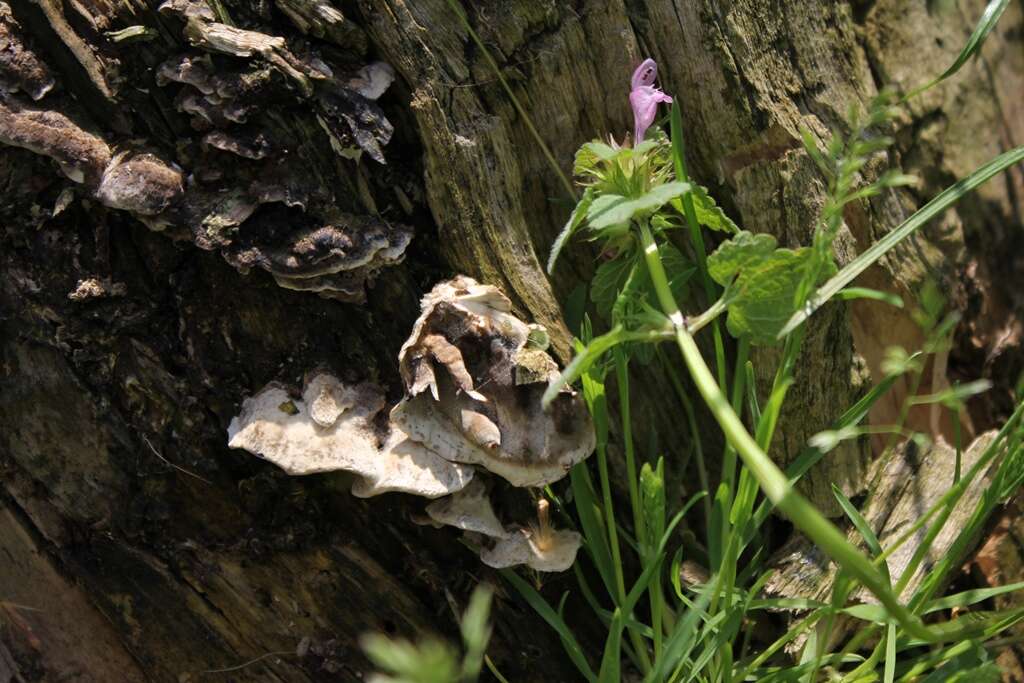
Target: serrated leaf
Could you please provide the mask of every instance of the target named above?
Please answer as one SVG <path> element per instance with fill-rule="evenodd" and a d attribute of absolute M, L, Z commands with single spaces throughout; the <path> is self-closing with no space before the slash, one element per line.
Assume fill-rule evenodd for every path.
<path fill-rule="evenodd" d="M 603 318 L 609 321 L 614 304 L 624 288 L 636 261 L 635 254 L 628 254 L 609 261 L 605 261 L 599 265 L 590 284 L 590 298 Z"/>
<path fill-rule="evenodd" d="M 550 276 L 552 272 L 558 256 L 568 240 L 581 224 L 594 198 L 594 194 L 592 189 L 588 188 L 574 209 L 562 231 L 560 232 L 552 246 L 547 265 L 547 271 Z"/>
<path fill-rule="evenodd" d="M 597 230 L 625 223 L 633 218 L 654 212 L 666 203 L 688 191 L 691 186 L 687 183 L 673 182 L 660 185 L 638 197 L 628 197 L 612 194 L 603 195 L 594 200 L 587 212 L 587 219 L 590 227 Z"/>
<path fill-rule="evenodd" d="M 776 239 L 769 235 L 740 231 L 736 237 L 723 243 L 707 260 L 708 274 L 718 283 L 729 288 L 727 328 L 735 337 L 747 337 L 754 345 L 773 345 L 778 343 L 778 333 L 795 311 L 794 300 L 805 273 L 813 263 L 814 253 L 811 248 L 788 249 L 776 247 Z M 832 263 L 822 271 L 821 279 L 831 276 L 836 270 Z"/>
<path fill-rule="evenodd" d="M 729 285 L 739 272 L 764 262 L 776 250 L 777 242 L 775 238 L 767 234 L 755 234 L 748 231 L 741 231 L 733 238 L 721 244 L 707 259 L 708 274 L 711 278 L 724 287 Z"/>
<path fill-rule="evenodd" d="M 640 318 L 647 319 L 649 309 L 657 310 L 658 300 L 646 268 L 634 260 L 636 265 L 624 280 L 618 296 L 612 308 L 612 321 L 617 324 L 622 323 L 629 327 L 636 327 Z M 662 243 L 657 247 L 675 301 L 686 300 L 688 282 L 697 269 L 678 249 L 668 243 Z M 657 318 L 664 317 L 658 313 Z M 629 320 L 633 324 L 626 324 Z"/>
<path fill-rule="evenodd" d="M 583 176 L 593 172 L 598 163 L 604 161 L 608 161 L 614 159 L 620 151 L 600 141 L 592 141 L 581 146 L 575 154 L 573 172 L 575 176 Z"/>
<path fill-rule="evenodd" d="M 700 224 L 712 230 L 735 234 L 739 232 L 739 228 L 724 212 L 716 203 L 705 187 L 693 183 L 691 195 L 693 199 L 697 219 Z"/>

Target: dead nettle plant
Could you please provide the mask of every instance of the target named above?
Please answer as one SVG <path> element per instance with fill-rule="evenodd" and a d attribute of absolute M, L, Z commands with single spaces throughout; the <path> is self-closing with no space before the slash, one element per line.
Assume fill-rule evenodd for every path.
<path fill-rule="evenodd" d="M 425 508 L 424 523 L 459 528 L 485 564 L 499 569 L 524 564 L 538 571 L 564 571 L 572 565 L 581 541 L 578 532 L 553 528 L 542 488 L 558 480 L 594 450 L 594 432 L 590 416 L 578 394 L 567 387 L 549 396 L 546 388 L 560 373 L 548 350 L 549 339 L 544 327 L 525 323 L 511 312 L 511 302 L 496 288 L 463 276 L 436 285 L 422 300 L 422 312 L 397 359 L 406 396 L 387 412 L 384 389 L 373 382 L 349 384 L 322 370 L 309 373 L 300 396 L 286 386 L 274 382 L 243 402 L 241 412 L 229 425 L 229 446 L 246 450 L 276 464 L 293 476 L 344 470 L 354 475 L 351 492 L 364 498 L 396 490 L 433 500 Z"/>
<path fill-rule="evenodd" d="M 573 172 L 584 192 L 552 249 L 549 270 L 574 235 L 599 243 L 603 258 L 589 286 L 593 305 L 609 327 L 600 335 L 585 317 L 573 362 L 549 385 L 543 400 L 552 402 L 577 381 L 596 428 L 596 482 L 584 462 L 571 471 L 571 495 L 592 574 L 575 565 L 580 591 L 608 631 L 602 653 L 585 652 L 563 615 L 565 595 L 557 608 L 511 569 L 503 575 L 557 632 L 573 662 L 587 681 L 620 681 L 631 665 L 645 681 L 842 680 L 952 680 L 969 675 L 990 679 L 997 671 L 985 643 L 1024 618 L 1024 609 L 951 615 L 950 609 L 968 607 L 1021 585 L 939 596 L 987 518 L 1024 480 L 1024 401 L 997 434 L 987 436 L 961 469 L 960 456 L 947 490 L 918 520 L 880 544 L 878 532 L 837 488 L 834 492 L 866 553 L 793 487 L 796 480 L 842 440 L 870 432 L 863 424 L 869 410 L 902 373 L 919 373 L 924 356 L 938 348 L 891 354 L 884 379 L 811 441 L 785 473 L 767 456 L 801 347 L 805 321 L 832 298 L 893 297 L 852 285 L 857 276 L 906 237 L 987 180 L 1024 159 L 1024 147 L 1005 152 L 945 190 L 846 266 L 838 269 L 831 252 L 847 205 L 914 180 L 894 170 L 868 182 L 861 172 L 869 158 L 893 144 L 882 132 L 902 103 L 955 73 L 978 49 L 1009 2 L 991 1 L 959 58 L 943 75 L 902 99 L 884 91 L 861 111 L 850 110 L 848 135 L 835 134 L 824 147 L 807 131 L 804 146 L 827 181 L 828 195 L 810 245 L 795 249 L 779 248 L 773 236 L 741 230 L 687 174 L 680 108 L 655 85 L 657 65 L 648 58 L 634 72 L 629 98 L 636 118 L 633 145 L 596 140 L 580 147 Z M 680 419 L 690 423 L 703 490 L 685 503 L 666 497 L 664 459 L 639 464 L 632 436 L 629 363 L 656 361 L 678 389 Z M 837 568 L 829 600 L 763 598 L 762 590 L 771 577 L 760 533 L 774 509 L 790 520 Z M 727 439 L 716 487 L 710 484 L 692 401 L 700 398 Z M 971 505 L 959 534 L 923 581 L 910 584 L 955 507 L 965 499 Z M 618 420 L 630 510 L 616 510 L 609 479 L 608 452 L 613 418 Z M 761 345 L 781 346 L 781 358 L 766 400 L 756 394 L 749 349 Z M 757 610 L 787 610 L 798 618 L 773 641 L 753 649 L 750 623 Z M 675 548 L 673 529 L 701 498 L 706 522 L 703 542 Z M 982 381 L 907 400 L 959 411 L 968 397 L 988 387 Z M 670 136 L 653 126 L 660 103 L 671 104 Z M 694 338 L 701 333 L 713 335 L 713 372 Z M 982 471 L 993 481 L 976 500 L 963 497 Z M 613 374 L 620 410 L 613 416 L 607 398 L 606 379 Z M 724 240 L 706 257 L 703 229 L 718 232 Z M 676 367 L 682 361 L 698 396 L 687 395 Z M 838 643 L 831 637 L 840 618 L 856 622 Z M 906 545 L 914 550 L 895 572 L 888 561 Z M 726 357 L 721 320 L 736 342 L 735 357 Z M 886 428 L 895 438 L 921 438 L 899 425 Z M 699 315 L 683 316 L 679 302 L 705 307 Z M 688 250 L 669 238 L 673 230 L 687 233 Z M 664 341 L 680 354 L 675 363 L 657 346 Z M 949 328 L 935 324 L 932 339 L 940 339 Z M 587 576 L 596 577 L 603 591 L 596 591 Z M 638 575 L 627 577 L 627 567 L 638 567 Z"/>

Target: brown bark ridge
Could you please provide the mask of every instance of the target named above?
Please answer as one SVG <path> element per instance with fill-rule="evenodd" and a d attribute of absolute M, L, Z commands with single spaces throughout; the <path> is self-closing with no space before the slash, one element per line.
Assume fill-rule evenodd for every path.
<path fill-rule="evenodd" d="M 355 501 L 337 475 L 291 478 L 226 446 L 225 429 L 240 401 L 272 379 L 300 386 L 303 373 L 322 366 L 348 381 L 373 379 L 398 392 L 397 351 L 418 311 L 416 299 L 436 281 L 458 270 L 506 291 L 525 318 L 547 325 L 563 358 L 570 348 L 559 305 L 592 271 L 591 253 L 576 246 L 549 285 L 539 265 L 569 210 L 565 191 L 484 57 L 443 0 L 164 2 L 0 1 L 0 460 L 0 680 L 192 680 L 219 669 L 233 680 L 353 680 L 367 671 L 355 639 L 364 631 L 455 634 L 454 618 L 475 579 L 488 576 L 450 533 L 408 523 L 421 504 L 399 495 Z M 682 105 L 694 173 L 746 229 L 772 232 L 788 245 L 807 242 L 824 187 L 797 141 L 801 124 L 821 138 L 886 83 L 911 88 L 950 64 L 984 4 L 981 0 L 950 3 L 615 0 L 488 2 L 467 6 L 468 17 L 559 164 L 568 171 L 575 148 L 588 139 L 629 130 L 628 75 L 643 55 L 659 60 L 663 85 Z M 912 297 L 924 280 L 936 277 L 965 322 L 938 382 L 983 374 L 997 380 L 997 390 L 971 414 L 979 431 L 1005 413 L 1019 363 L 1018 294 L 1010 285 L 1021 233 L 1022 172 L 1016 168 L 964 202 L 871 271 L 865 283 Z M 885 161 L 922 176 L 923 185 L 851 209 L 836 255 L 844 263 L 946 184 L 1023 138 L 1021 8 L 1013 3 L 980 56 L 953 81 L 927 94 L 895 128 L 897 147 Z M 859 303 L 829 306 L 813 319 L 794 394 L 772 453 L 782 463 L 862 391 L 886 343 L 916 343 L 908 314 Z M 492 657 L 512 680 L 572 680 L 555 635 L 511 595 L 498 601 Z M 868 464 L 867 443 L 847 446 L 810 475 L 804 490 L 824 505 L 831 480 L 855 494 Z M 638 416 L 673 434 L 659 400 Z M 683 457 L 686 440 L 663 438 L 670 463 Z M 554 575 L 545 588 L 556 598 L 571 582 Z M 771 352 L 758 353 L 758 375 L 769 377 Z"/>

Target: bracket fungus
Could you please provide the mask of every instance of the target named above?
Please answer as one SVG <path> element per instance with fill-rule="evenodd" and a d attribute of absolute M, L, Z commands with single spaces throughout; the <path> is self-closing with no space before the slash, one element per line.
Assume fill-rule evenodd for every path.
<path fill-rule="evenodd" d="M 493 547 L 480 552 L 481 561 L 488 566 L 499 569 L 520 565 L 526 565 L 538 571 L 549 572 L 559 572 L 567 570 L 572 566 L 581 543 L 581 538 L 578 533 L 570 530 L 556 530 L 552 529 L 545 533 L 540 533 L 535 530 L 521 529 L 503 539 L 499 539 Z"/>
<path fill-rule="evenodd" d="M 301 400 L 291 398 L 285 388 L 273 383 L 246 401 L 229 426 L 229 445 L 261 456 L 294 475 L 343 470 L 359 475 L 351 491 L 357 496 L 370 496 L 389 491 L 402 491 L 436 499 L 425 508 L 431 523 L 459 528 L 474 542 L 484 563 L 497 568 L 525 564 L 539 571 L 562 571 L 571 566 L 580 544 L 580 534 L 551 527 L 547 500 L 540 499 L 535 520 L 524 524 L 506 509 L 499 518 L 490 498 L 497 491 L 503 500 L 518 487 L 541 487 L 562 478 L 572 466 L 589 455 L 595 446 L 595 431 L 581 399 L 566 388 L 546 410 L 540 400 L 549 380 L 557 376 L 558 366 L 547 352 L 547 335 L 542 327 L 525 323 L 511 312 L 511 302 L 497 289 L 464 276 L 437 285 L 423 300 L 421 314 L 398 357 L 406 395 L 391 411 L 388 423 L 381 419 L 385 399 L 381 387 L 368 383 L 350 386 L 323 372 L 308 379 Z M 474 465 L 499 475 L 500 479 L 475 470 Z"/>
<path fill-rule="evenodd" d="M 102 99 L 82 96 L 87 87 L 56 80 L 45 58 L 64 51 L 34 36 L 26 18 L 34 13 L 16 3 L 0 0 L 0 145 L 19 147 L 51 159 L 67 179 L 81 186 L 77 197 L 129 214 L 151 229 L 220 253 L 243 273 L 254 266 L 269 271 L 280 286 L 352 303 L 363 303 L 377 273 L 402 261 L 413 234 L 410 226 L 381 218 L 374 191 L 401 193 L 402 171 L 385 168 L 384 150 L 394 131 L 378 101 L 397 77 L 389 63 L 366 60 L 366 34 L 328 2 L 320 0 L 277 0 L 301 32 L 328 39 L 339 48 L 293 35 L 273 35 L 267 21 L 227 25 L 222 7 L 207 0 L 165 0 L 156 9 L 167 48 L 153 53 L 163 58 L 152 74 L 185 118 L 164 111 L 164 94 L 155 95 L 160 123 L 176 140 L 145 138 L 152 125 L 135 127 L 153 108 L 138 109 L 131 122 L 119 110 L 135 110 L 135 99 L 123 101 L 119 67 L 135 68 L 118 38 L 95 45 L 99 25 L 108 26 L 118 13 L 113 6 L 74 6 L 93 30 L 81 33 L 52 0 L 37 3 L 58 40 L 78 61 Z M 338 157 L 359 160 L 364 154 L 380 163 L 381 169 L 338 163 Z"/>
<path fill-rule="evenodd" d="M 461 529 L 477 548 L 482 562 L 493 568 L 505 568 L 520 565 L 526 565 L 538 571 L 551 572 L 565 571 L 572 565 L 582 540 L 579 534 L 570 530 L 556 530 L 551 525 L 548 512 L 550 503 L 545 499 L 540 499 L 537 505 L 537 522 L 524 525 L 513 525 L 506 527 L 498 518 L 489 498 L 486 483 L 478 477 L 462 490 L 433 502 L 425 510 L 433 522 Z"/>
<path fill-rule="evenodd" d="M 319 374 L 307 381 L 302 400 L 293 399 L 283 387 L 273 383 L 243 402 L 241 413 L 231 421 L 228 431 L 230 447 L 244 449 L 274 463 L 293 476 L 340 470 L 355 473 L 359 478 L 352 486 L 352 494 L 367 497 L 390 491 L 411 493 L 429 498 L 436 498 L 463 489 L 473 477 L 472 468 L 447 461 L 392 427 L 378 428 L 374 419 L 384 406 L 383 391 L 376 385 L 367 382 L 350 387 L 327 374 Z"/>
<path fill-rule="evenodd" d="M 21 26 L 14 17 L 8 3 L 0 1 L 0 90 L 10 93 L 17 92 L 24 92 L 33 100 L 39 100 L 54 87 L 55 81 L 48 67 L 25 42 L 21 35 Z"/>
<path fill-rule="evenodd" d="M 593 427 L 582 401 L 571 389 L 565 389 L 545 411 L 540 400 L 549 380 L 558 376 L 557 364 L 546 351 L 546 335 L 541 327 L 528 325 L 511 313 L 511 302 L 496 287 L 480 284 L 468 277 L 459 277 L 436 286 L 423 300 L 422 313 L 399 355 L 400 370 L 406 386 L 406 398 L 392 410 L 391 421 L 416 440 L 453 462 L 479 465 L 520 487 L 540 487 L 562 478 L 573 465 L 587 457 L 596 445 Z"/>
<path fill-rule="evenodd" d="M 509 537 L 509 533 L 496 515 L 490 501 L 486 485 L 482 479 L 477 477 L 461 490 L 451 495 L 437 500 L 427 505 L 426 512 L 429 518 L 438 524 L 450 526 L 469 532 L 481 534 L 498 539 Z"/>

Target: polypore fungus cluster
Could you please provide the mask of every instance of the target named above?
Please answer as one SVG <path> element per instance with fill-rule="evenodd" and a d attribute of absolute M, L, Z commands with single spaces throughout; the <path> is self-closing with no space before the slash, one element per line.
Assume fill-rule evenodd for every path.
<path fill-rule="evenodd" d="M 342 470 L 358 475 L 351 492 L 360 497 L 398 490 L 436 500 L 425 507 L 431 523 L 459 528 L 475 542 L 485 563 L 496 568 L 525 564 L 542 571 L 562 571 L 571 565 L 580 542 L 578 533 L 553 529 L 548 518 L 547 501 L 540 499 L 535 513 L 494 502 L 512 488 L 542 487 L 559 479 L 594 450 L 595 436 L 586 408 L 576 394 L 567 388 L 544 410 L 540 397 L 559 369 L 547 351 L 547 334 L 543 328 L 525 323 L 511 313 L 511 302 L 498 290 L 463 276 L 437 285 L 422 301 L 422 312 L 398 358 L 406 395 L 383 420 L 384 392 L 371 382 L 351 386 L 323 372 L 308 377 L 301 399 L 291 397 L 284 387 L 272 383 L 245 402 L 229 429 L 229 445 L 261 456 L 293 475 Z"/>
<path fill-rule="evenodd" d="M 243 29 L 225 22 L 223 6 L 204 0 L 167 0 L 141 18 L 130 3 L 71 3 L 77 17 L 69 23 L 60 2 L 9 3 L 0 0 L 0 144 L 23 148 L 51 159 L 68 182 L 68 198 L 76 196 L 134 216 L 148 227 L 220 253 L 242 272 L 254 267 L 269 271 L 279 285 L 357 304 L 365 300 L 365 290 L 381 270 L 402 260 L 413 233 L 410 226 L 382 218 L 369 189 L 370 172 L 351 161 L 365 155 L 381 165 L 394 129 L 377 102 L 395 79 L 394 69 L 384 62 L 365 60 L 366 36 L 328 2 L 281 0 L 277 5 L 301 33 L 285 37 L 256 30 L 269 16 L 267 7 Z M 43 58 L 61 44 L 89 78 L 61 83 Z M 137 60 L 122 36 L 149 32 L 162 38 L 146 42 Z M 121 71 L 138 69 L 142 62 L 149 64 L 137 82 L 148 87 L 127 89 Z M 41 12 L 45 23 L 30 33 L 19 17 L 30 19 Z M 154 25 L 134 24 L 120 33 L 97 28 L 145 20 Z M 145 108 L 134 99 L 124 107 L 123 98 L 152 99 Z M 400 185 L 388 176 L 387 187 Z M 348 181 L 340 192 L 338 178 Z"/>

